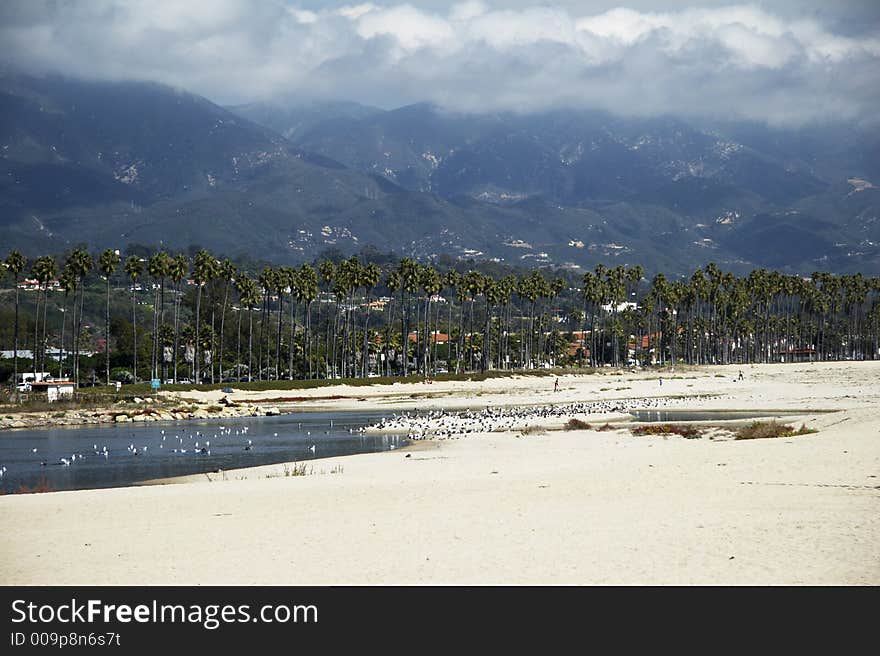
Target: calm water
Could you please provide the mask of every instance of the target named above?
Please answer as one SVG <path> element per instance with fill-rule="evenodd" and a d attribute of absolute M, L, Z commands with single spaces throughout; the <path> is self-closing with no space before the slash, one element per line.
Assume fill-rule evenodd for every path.
<path fill-rule="evenodd" d="M 300 413 L 278 416 L 141 424 L 88 426 L 38 430 L 0 432 L 0 468 L 6 466 L 6 472 L 0 481 L 0 489 L 7 493 L 16 492 L 22 484 L 32 488 L 44 479 L 53 490 L 64 490 L 126 486 L 145 480 L 278 463 L 388 450 L 407 443 L 406 436 L 362 435 L 356 431 L 390 413 L 381 411 L 361 412 L 337 412 Z M 62 458 L 71 462 L 66 466 L 60 462 Z M 105 445 L 108 455 L 103 455 Z"/>
<path fill-rule="evenodd" d="M 737 420 L 755 419 L 782 416 L 789 414 L 802 415 L 814 411 L 762 411 L 758 410 L 748 411 L 698 411 L 676 410 L 634 410 L 629 413 L 634 416 L 637 421 L 644 422 L 706 421 Z"/>

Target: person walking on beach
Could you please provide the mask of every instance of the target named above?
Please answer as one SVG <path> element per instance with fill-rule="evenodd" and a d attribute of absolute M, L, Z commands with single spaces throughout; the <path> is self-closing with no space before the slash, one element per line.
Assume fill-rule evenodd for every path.
<path fill-rule="evenodd" d="M 659 386 L 663 387 L 662 386 L 663 382 L 662 377 L 663 376 L 659 377 Z"/>
<path fill-rule="evenodd" d="M 554 384 L 554 392 L 558 392 L 559 384 L 558 378 L 556 378 Z"/>
<path fill-rule="evenodd" d="M 739 370 L 738 379 L 739 380 L 741 381 L 745 379 L 744 378 L 742 370 Z"/>

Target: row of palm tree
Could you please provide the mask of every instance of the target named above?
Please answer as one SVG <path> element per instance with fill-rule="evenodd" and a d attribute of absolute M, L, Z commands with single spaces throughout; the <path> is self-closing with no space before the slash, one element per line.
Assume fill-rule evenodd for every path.
<path fill-rule="evenodd" d="M 39 288 L 34 306 L 33 368 L 46 369 L 48 291 L 55 280 L 64 294 L 60 344 L 63 359 L 68 313 L 73 334 L 71 374 L 78 383 L 85 293 L 95 269 L 104 283 L 103 378 L 111 380 L 111 314 L 113 282 L 123 273 L 130 287 L 132 348 L 128 362 L 137 377 L 139 331 L 150 340 L 149 378 L 204 381 L 420 374 L 426 376 L 447 368 L 458 372 L 567 364 L 580 366 L 623 365 L 634 360 L 644 363 L 743 363 L 807 357 L 818 360 L 877 358 L 880 329 L 880 278 L 817 272 L 808 278 L 760 269 L 740 278 L 709 263 L 688 278 L 670 279 L 660 272 L 647 282 L 642 266 L 597 266 L 577 283 L 560 275 L 548 279 L 540 269 L 494 277 L 478 271 L 441 270 L 405 257 L 383 271 L 376 263 L 363 263 L 356 257 L 299 266 L 266 267 L 254 275 L 202 249 L 191 258 L 159 251 L 147 257 L 128 256 L 123 263 L 119 251 L 105 250 L 96 257 L 79 247 L 66 256 L 61 267 L 53 256 L 39 256 L 29 266 Z M 28 264 L 20 252 L 10 252 L 0 272 L 9 274 L 15 287 L 14 376 L 19 375 L 19 282 Z M 152 299 L 140 289 L 146 275 L 152 282 Z M 150 329 L 137 328 L 146 308 Z M 230 310 L 238 316 L 233 332 L 227 320 Z M 173 301 L 170 313 L 165 312 L 169 286 Z"/>

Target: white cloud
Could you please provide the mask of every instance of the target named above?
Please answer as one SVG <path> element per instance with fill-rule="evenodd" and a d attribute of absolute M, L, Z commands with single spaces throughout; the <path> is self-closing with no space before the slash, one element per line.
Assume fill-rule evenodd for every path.
<path fill-rule="evenodd" d="M 478 17 L 486 13 L 488 9 L 486 5 L 478 0 L 470 0 L 454 5 L 451 10 L 449 15 L 451 20 L 456 21 L 467 21 Z"/>
<path fill-rule="evenodd" d="M 370 3 L 365 3 L 363 4 L 355 5 L 351 6 L 347 5 L 340 8 L 335 11 L 336 14 L 350 19 L 355 20 L 368 13 L 375 10 L 376 6 Z"/>
<path fill-rule="evenodd" d="M 302 10 L 292 9 L 291 12 L 294 17 L 298 23 L 303 24 L 310 24 L 314 23 L 318 20 L 318 16 L 315 12 L 307 10 Z"/>
<path fill-rule="evenodd" d="M 471 0 L 439 8 L 392 2 L 327 7 L 311 2 L 228 0 L 105 0 L 83 3 L 35 2 L 0 6 L 1 64 L 30 71 L 54 71 L 87 77 L 153 79 L 193 90 L 219 102 L 239 102 L 274 97 L 329 96 L 388 106 L 423 100 L 466 111 L 535 110 L 569 106 L 598 108 L 623 113 L 712 115 L 782 122 L 799 122 L 830 117 L 847 119 L 872 115 L 880 97 L 880 37 L 870 30 L 845 35 L 812 17 L 787 15 L 751 5 L 717 6 L 660 11 L 621 7 L 590 13 L 573 1 L 560 6 L 498 8 L 492 1 Z"/>
<path fill-rule="evenodd" d="M 427 47 L 441 47 L 445 45 L 454 46 L 456 33 L 453 27 L 446 19 L 419 10 L 407 5 L 366 12 L 358 19 L 357 33 L 362 39 L 369 40 L 380 36 L 391 37 L 404 51 L 412 51 Z"/>

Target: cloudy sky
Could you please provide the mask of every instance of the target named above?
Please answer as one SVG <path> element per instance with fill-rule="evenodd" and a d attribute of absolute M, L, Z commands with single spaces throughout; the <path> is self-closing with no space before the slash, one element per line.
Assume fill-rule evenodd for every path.
<path fill-rule="evenodd" d="M 294 102 L 312 98 L 345 99 L 388 108 L 425 100 L 460 111 L 531 111 L 568 107 L 598 108 L 626 114 L 744 118 L 791 126 L 828 119 L 875 120 L 880 99 L 880 0 L 783 0 L 741 4 L 711 0 L 527 1 L 475 0 L 453 3 L 425 0 L 340 3 L 315 0 L 4 0 L 0 5 L 0 61 L 5 71 L 53 72 L 98 79 L 149 79 L 185 88 L 223 104 L 271 100 Z"/>

